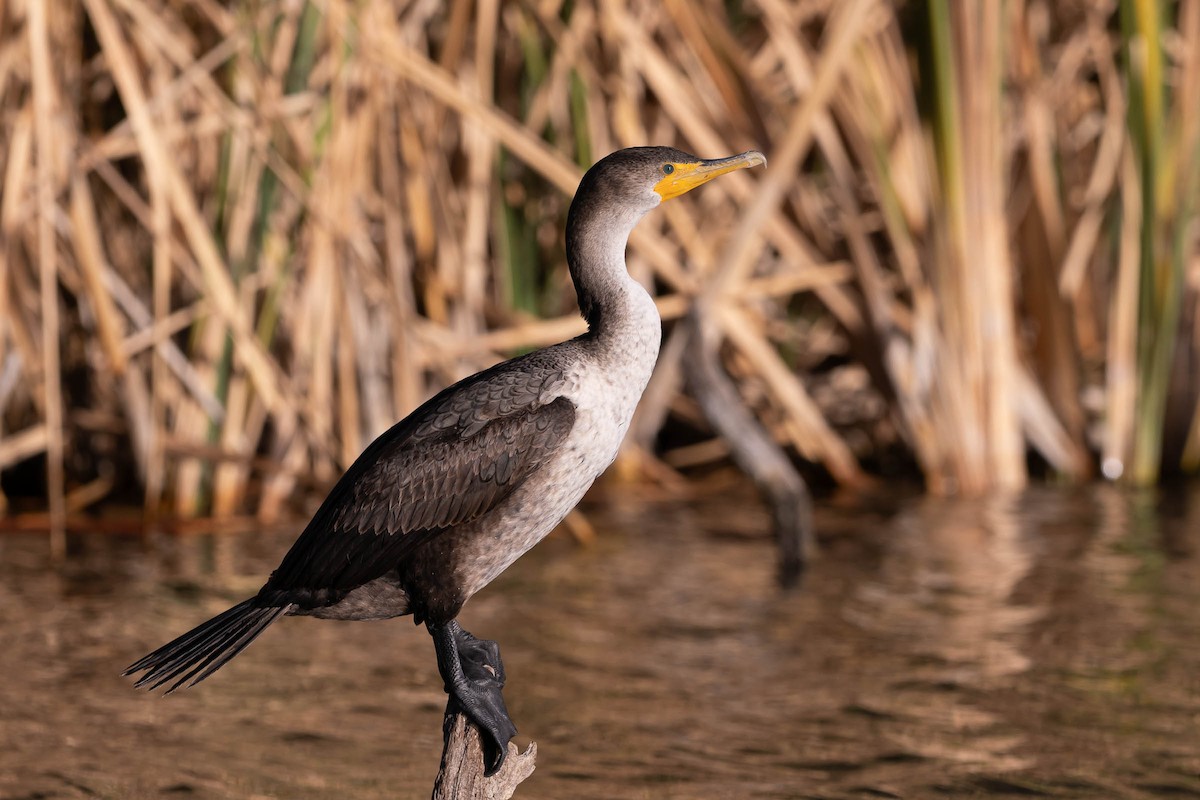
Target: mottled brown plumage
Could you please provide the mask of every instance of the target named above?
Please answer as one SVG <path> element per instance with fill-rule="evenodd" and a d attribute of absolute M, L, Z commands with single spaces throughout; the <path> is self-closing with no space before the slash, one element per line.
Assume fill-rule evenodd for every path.
<path fill-rule="evenodd" d="M 570 210 L 567 229 L 567 257 L 581 310 L 590 325 L 585 335 L 497 365 L 447 388 L 375 440 L 343 475 L 259 593 L 137 661 L 126 673 L 143 672 L 136 685 L 174 689 L 201 681 L 242 650 L 273 621 L 288 614 L 337 619 L 380 619 L 409 614 L 430 629 L 446 687 L 488 735 L 490 772 L 498 768 L 513 732 L 500 692 L 505 679 L 496 644 L 469 636 L 455 621 L 463 603 L 550 531 L 564 517 L 615 456 L 657 357 L 662 332 L 652 298 L 625 271 L 624 252 L 628 235 L 640 219 L 660 203 L 729 170 L 766 162 L 757 152 L 706 162 L 671 148 L 630 148 L 606 157 L 585 174 Z"/>

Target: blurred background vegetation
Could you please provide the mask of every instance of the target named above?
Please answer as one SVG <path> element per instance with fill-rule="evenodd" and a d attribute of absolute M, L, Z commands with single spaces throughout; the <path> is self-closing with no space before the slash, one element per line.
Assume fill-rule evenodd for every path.
<path fill-rule="evenodd" d="M 625 468 L 667 484 L 728 456 L 683 386 L 685 314 L 701 294 L 716 308 L 723 361 L 758 420 L 815 475 L 845 487 L 910 475 L 940 494 L 1020 488 L 1033 477 L 1077 482 L 1097 474 L 1146 484 L 1200 464 L 1196 209 L 1200 135 L 1200 0 L 1004 0 L 896 2 L 877 0 L 277 0 L 15 0 L 0 7 L 0 510 L 34 514 L 55 524 L 107 500 L 137 501 L 154 515 L 277 518 L 306 487 L 332 480 L 375 435 L 447 383 L 501 358 L 581 332 L 562 252 L 565 213 L 582 169 L 619 146 L 667 143 L 709 158 L 757 147 L 769 155 L 769 170 L 735 174 L 648 217 L 631 240 L 630 268 L 657 296 L 667 329 L 661 363 L 627 442 Z"/>

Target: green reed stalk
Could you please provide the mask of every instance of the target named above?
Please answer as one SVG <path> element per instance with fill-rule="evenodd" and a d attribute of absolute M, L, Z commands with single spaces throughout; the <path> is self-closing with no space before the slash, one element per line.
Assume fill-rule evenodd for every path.
<path fill-rule="evenodd" d="M 1142 199 L 1139 274 L 1137 365 L 1138 396 L 1134 422 L 1132 463 L 1128 478 L 1138 484 L 1151 484 L 1159 477 L 1166 404 L 1171 375 L 1170 368 L 1179 319 L 1184 263 L 1180 235 L 1184 227 L 1180 209 L 1171 210 L 1172 203 L 1159 188 L 1172 183 L 1163 172 L 1183 166 L 1167 155 L 1164 125 L 1166 90 L 1162 41 L 1164 29 L 1162 11 L 1157 0 L 1121 0 L 1120 11 L 1129 99 L 1128 124 L 1138 168 L 1141 187 L 1126 187 L 1127 191 L 1140 191 Z"/>

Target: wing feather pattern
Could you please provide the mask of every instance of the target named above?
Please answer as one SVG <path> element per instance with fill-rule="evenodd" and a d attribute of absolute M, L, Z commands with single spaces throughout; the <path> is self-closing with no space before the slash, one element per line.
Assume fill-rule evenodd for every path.
<path fill-rule="evenodd" d="M 546 462 L 568 435 L 575 420 L 575 407 L 568 399 L 555 395 L 563 380 L 561 371 L 553 369 L 513 368 L 517 362 L 510 362 L 442 392 L 369 446 L 340 480 L 264 587 L 263 593 L 310 607 L 335 602 L 348 591 L 381 576 L 396 566 L 413 543 L 475 519 L 497 506 Z"/>

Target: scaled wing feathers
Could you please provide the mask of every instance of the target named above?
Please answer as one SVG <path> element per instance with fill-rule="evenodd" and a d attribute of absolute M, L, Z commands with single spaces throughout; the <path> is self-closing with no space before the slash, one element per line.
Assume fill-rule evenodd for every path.
<path fill-rule="evenodd" d="M 332 529 L 341 532 L 396 534 L 448 528 L 470 521 L 496 505 L 550 456 L 569 431 L 574 415 L 573 406 L 564 399 L 540 408 L 527 409 L 490 420 L 471 420 L 461 428 L 450 429 L 421 440 L 406 442 L 383 454 L 374 468 L 362 476 L 332 519 Z"/>
<path fill-rule="evenodd" d="M 452 387 L 375 441 L 347 471 L 263 588 L 283 592 L 313 589 L 348 590 L 386 574 L 415 541 L 472 520 L 498 505 L 551 457 L 569 434 L 575 419 L 575 405 L 555 393 L 563 378 L 558 370 L 531 371 L 510 369 L 477 375 L 473 382 Z"/>

